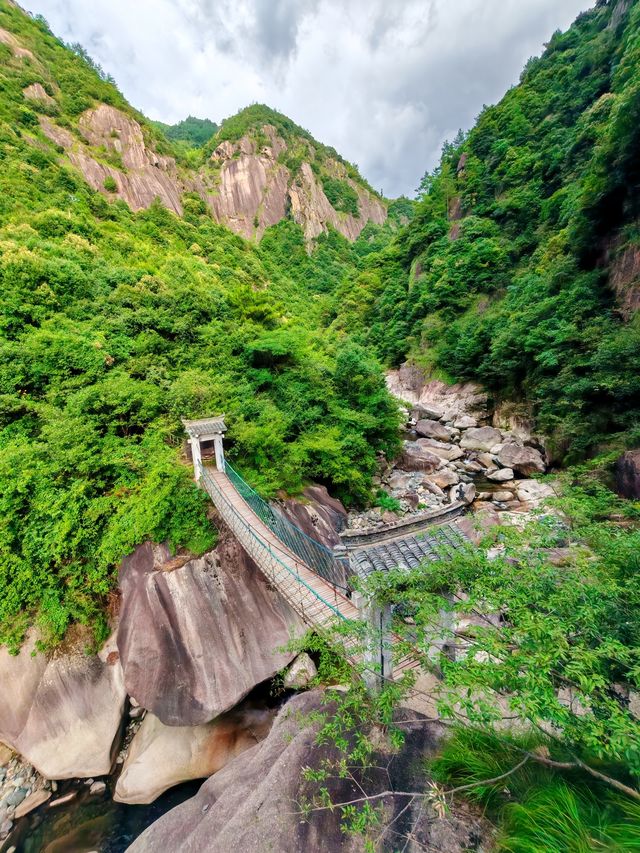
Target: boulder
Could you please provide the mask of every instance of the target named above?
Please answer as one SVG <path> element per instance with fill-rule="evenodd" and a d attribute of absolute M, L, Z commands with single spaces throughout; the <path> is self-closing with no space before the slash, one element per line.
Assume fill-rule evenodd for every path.
<path fill-rule="evenodd" d="M 68 634 L 65 650 L 47 654 L 37 651 L 35 630 L 31 632 L 18 655 L 10 655 L 5 648 L 0 649 L 0 740 L 19 753 L 47 779 L 60 779 L 104 775 L 110 772 L 118 742 L 125 709 L 126 693 L 114 637 L 110 638 L 97 655 L 87 655 L 84 650 L 91 640 L 90 631 L 77 627 Z"/>
<path fill-rule="evenodd" d="M 305 488 L 302 500 L 286 499 L 281 506 L 283 513 L 307 535 L 319 541 L 330 549 L 340 542 L 339 532 L 346 527 L 347 517 L 347 511 L 340 501 L 330 496 L 325 486 L 315 484 Z"/>
<path fill-rule="evenodd" d="M 461 439 L 460 446 L 466 449 L 488 452 L 494 446 L 501 441 L 501 434 L 499 430 L 486 426 L 488 427 L 471 428 L 466 430 Z"/>
<path fill-rule="evenodd" d="M 449 468 L 442 468 L 442 469 L 430 475 L 429 476 L 429 482 L 435 485 L 440 489 L 457 484 L 460 480 L 459 475 L 453 470 Z"/>
<path fill-rule="evenodd" d="M 196 726 L 167 726 L 151 713 L 147 714 L 132 741 L 114 792 L 114 801 L 132 804 L 144 804 L 152 802 L 170 787 L 189 780 L 208 777 L 222 768 L 235 756 L 254 746 L 267 735 L 273 721 L 274 711 L 256 706 L 248 700 L 236 709 L 208 723 Z"/>
<path fill-rule="evenodd" d="M 516 485 L 517 487 L 516 492 L 518 499 L 522 502 L 528 502 L 535 504 L 547 498 L 554 497 L 556 493 L 553 487 L 546 483 L 531 479 L 518 481 Z"/>
<path fill-rule="evenodd" d="M 416 422 L 415 429 L 416 433 L 421 436 L 438 440 L 439 441 L 448 442 L 451 437 L 451 430 L 437 421 L 428 419 L 421 419 Z"/>
<path fill-rule="evenodd" d="M 471 504 L 475 498 L 476 492 L 476 486 L 472 483 L 459 483 L 458 485 L 452 486 L 449 492 L 450 501 L 453 502 L 462 501 L 467 504 Z"/>
<path fill-rule="evenodd" d="M 454 428 L 459 429 L 466 429 L 473 428 L 477 427 L 477 419 L 471 416 L 467 415 L 463 415 L 455 419 L 453 423 Z"/>
<path fill-rule="evenodd" d="M 491 472 L 487 474 L 487 479 L 500 483 L 510 481 L 514 479 L 514 471 L 510 468 L 502 468 L 498 470 Z"/>
<path fill-rule="evenodd" d="M 406 469 L 413 471 L 425 471 L 430 473 L 435 471 L 442 467 L 443 462 L 440 456 L 430 451 L 417 442 L 412 442 L 406 441 L 404 445 L 403 453 L 400 459 L 400 464 Z"/>
<path fill-rule="evenodd" d="M 38 789 L 29 794 L 17 807 L 14 816 L 16 820 L 26 815 L 40 806 L 49 800 L 51 796 L 51 792 L 43 789 Z"/>
<path fill-rule="evenodd" d="M 477 454 L 476 458 L 478 463 L 485 469 L 488 471 L 493 471 L 497 469 L 497 465 L 494 459 L 489 452 L 482 452 Z"/>
<path fill-rule="evenodd" d="M 286 673 L 283 682 L 285 688 L 298 690 L 307 687 L 314 678 L 318 675 L 318 671 L 314 662 L 305 651 L 297 656 Z"/>
<path fill-rule="evenodd" d="M 416 443 L 430 452 L 435 454 L 446 461 L 453 461 L 462 457 L 465 453 L 456 444 L 445 443 L 429 438 L 419 438 Z"/>
<path fill-rule="evenodd" d="M 169 850 L 173 853 L 194 853 L 205 850 L 209 853 L 248 853 L 252 851 L 302 851 L 331 850 L 354 851 L 358 848 L 340 831 L 340 817 L 337 811 L 318 812 L 311 821 L 302 820 L 295 805 L 306 792 L 302 774 L 305 767 L 316 765 L 322 755 L 335 753 L 328 747 L 320 747 L 315 743 L 320 720 L 310 721 L 309 716 L 322 708 L 322 693 L 317 690 L 295 695 L 279 713 L 268 738 L 236 758 L 204 783 L 196 796 L 166 813 L 139 836 L 128 849 L 127 853 L 155 853 L 159 850 Z M 352 798 L 351 783 L 328 780 L 331 797 Z"/>
<path fill-rule="evenodd" d="M 301 620 L 290 607 L 268 584 L 261 572 L 226 528 L 222 527 L 218 546 L 215 550 L 176 569 L 162 571 L 162 554 L 156 566 L 153 546 L 147 542 L 123 561 L 120 571 L 122 598 L 120 622 L 117 639 L 127 692 L 164 723 L 173 726 L 193 726 L 208 722 L 236 705 L 258 684 L 272 677 L 292 660 L 296 653 L 281 651 L 293 635 L 304 632 Z"/>
<path fill-rule="evenodd" d="M 414 482 L 415 472 L 410 472 L 399 470 L 394 470 L 390 475 L 386 484 L 394 491 L 403 491 L 408 489 Z"/>
<path fill-rule="evenodd" d="M 541 454 L 538 450 L 532 447 L 524 447 L 513 443 L 503 444 L 497 455 L 499 463 L 506 468 L 511 468 L 518 473 L 524 476 L 529 476 L 535 473 L 544 473 L 546 466 Z"/>
<path fill-rule="evenodd" d="M 513 492 L 505 490 L 497 490 L 491 494 L 491 499 L 495 502 L 505 502 L 512 501 L 514 497 Z"/>
<path fill-rule="evenodd" d="M 326 781 L 316 782 L 304 778 L 304 768 L 318 769 L 324 761 L 332 764 L 344 755 L 329 743 L 318 746 L 317 733 L 323 717 L 331 714 L 332 706 L 325 701 L 321 691 L 315 690 L 293 696 L 279 713 L 267 738 L 235 759 L 205 782 L 194 797 L 166 813 L 140 835 L 128 849 L 127 853 L 156 853 L 162 849 L 177 853 L 261 853 L 265 851 L 292 853 L 327 851 L 345 853 L 362 853 L 366 841 L 361 835 L 342 832 L 340 809 L 329 809 L 313 812 L 305 819 L 300 813 L 300 804 L 314 796 L 319 798 L 319 789 L 326 786 L 331 802 L 346 802 L 362 795 L 358 780 L 331 773 Z M 424 725 L 409 725 L 403 746 L 390 752 L 380 734 L 365 786 L 372 795 L 388 789 L 413 790 L 424 781 L 424 762 L 437 748 L 442 728 L 425 720 Z M 473 815 L 462 811 L 461 817 L 439 816 L 427 802 L 419 801 L 409 819 L 417 840 L 410 848 L 457 853 L 471 849 L 489 849 L 490 827 Z M 396 849 L 397 831 L 405 831 L 400 820 L 406 813 L 406 803 L 381 800 L 383 825 L 374 827 L 380 849 Z M 422 717 L 422 711 L 405 711 L 412 721 Z M 391 831 L 380 841 L 386 825 Z"/>
<path fill-rule="evenodd" d="M 616 490 L 620 496 L 634 500 L 640 500 L 640 448 L 625 452 L 616 462 L 614 468 Z"/>

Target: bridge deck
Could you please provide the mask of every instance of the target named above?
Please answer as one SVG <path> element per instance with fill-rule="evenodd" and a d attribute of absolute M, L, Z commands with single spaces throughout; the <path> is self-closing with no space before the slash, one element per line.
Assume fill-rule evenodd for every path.
<path fill-rule="evenodd" d="M 217 469 L 205 468 L 202 475 L 202 482 L 218 511 L 241 544 L 276 588 L 309 626 L 323 626 L 336 619 L 350 620 L 359 618 L 358 610 L 346 596 L 305 565 L 301 559 L 284 545 L 253 511 L 240 495 L 227 475 Z"/>

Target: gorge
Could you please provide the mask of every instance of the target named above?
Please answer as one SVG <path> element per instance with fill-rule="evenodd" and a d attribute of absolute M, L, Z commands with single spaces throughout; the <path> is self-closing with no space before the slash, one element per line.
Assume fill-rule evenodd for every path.
<path fill-rule="evenodd" d="M 277 110 L 256 103 L 217 124 L 191 117 L 175 128 L 147 120 L 78 46 L 68 46 L 11 0 L 0 4 L 0 853 L 305 850 L 627 850 L 639 845 L 640 453 L 640 4 L 600 0 L 565 32 L 557 32 L 498 104 L 484 108 L 473 128 L 445 145 L 439 166 L 423 178 L 417 199 L 386 199 L 346 160 Z M 295 528 L 344 572 L 332 587 L 351 610 L 341 627 L 318 617 L 321 584 L 300 570 L 314 563 L 281 536 L 262 544 L 309 591 L 311 619 L 287 597 L 193 474 L 225 470 L 209 447 L 200 470 L 184 425 L 224 413 L 224 454 L 237 477 L 230 502 L 260 505 L 266 530 Z M 242 509 L 247 541 L 258 530 Z"/>

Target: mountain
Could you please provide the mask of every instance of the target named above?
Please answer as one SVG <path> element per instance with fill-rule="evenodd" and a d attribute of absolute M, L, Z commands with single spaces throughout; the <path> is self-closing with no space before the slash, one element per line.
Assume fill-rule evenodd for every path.
<path fill-rule="evenodd" d="M 187 144 L 192 147 L 203 147 L 216 132 L 219 126 L 209 119 L 200 119 L 189 115 L 187 118 L 174 125 L 169 125 L 159 121 L 153 122 L 153 125 L 165 135 L 171 142 L 182 142 Z"/>
<path fill-rule="evenodd" d="M 379 364 L 345 332 L 327 330 L 325 320 L 336 291 L 351 274 L 362 252 L 389 239 L 393 229 L 340 210 L 343 183 L 382 221 L 387 205 L 368 190 L 352 168 L 276 114 L 250 109 L 224 124 L 211 145 L 195 153 L 180 151 L 128 103 L 81 49 L 72 50 L 55 38 L 45 23 L 4 0 L 0 1 L 0 642 L 16 642 L 36 617 L 46 638 L 61 638 L 70 622 L 85 622 L 102 631 L 119 559 L 144 540 L 166 541 L 200 554 L 214 538 L 203 495 L 194 488 L 189 469 L 179 462 L 184 432 L 179 418 L 224 411 L 228 419 L 230 458 L 240 458 L 246 475 L 267 494 L 283 489 L 295 494 L 310 480 L 323 483 L 346 501 L 367 501 L 379 452 L 392 453 L 398 442 L 396 406 L 387 393 Z M 333 207 L 320 184 L 338 175 Z M 260 245 L 226 228 L 226 221 L 238 232 L 264 235 Z M 336 227 L 352 236 L 363 227 L 361 240 L 351 244 Z M 290 161 L 299 138 L 302 154 L 297 165 Z M 411 211 L 401 202 L 394 223 Z"/>
<path fill-rule="evenodd" d="M 282 115 L 265 107 L 252 106 L 227 121 L 203 150 L 197 152 L 171 140 L 202 139 L 210 124 L 193 118 L 172 129 L 152 124 L 130 107 L 80 47 L 78 51 L 86 72 L 80 75 L 77 86 L 67 67 L 71 59 L 61 57 L 62 44 L 54 44 L 46 33 L 19 21 L 20 10 L 6 10 L 3 16 L 13 15 L 2 39 L 6 57 L 29 67 L 23 85 L 22 121 L 28 115 L 93 188 L 111 199 L 122 198 L 134 211 L 148 208 L 155 199 L 180 216 L 184 212 L 183 197 L 187 192 L 199 197 L 214 217 L 245 237 L 261 239 L 266 228 L 289 216 L 303 227 L 308 243 L 332 227 L 353 241 L 369 221 L 382 225 L 386 217 L 386 205 L 359 176 L 356 169 Z"/>
<path fill-rule="evenodd" d="M 518 82 L 497 105 L 484 109 L 472 131 L 445 146 L 439 168 L 424 177 L 415 218 L 369 266 L 368 300 L 350 306 L 349 328 L 359 328 L 389 365 L 410 358 L 430 376 L 479 380 L 499 399 L 513 400 L 537 416 L 538 426 L 551 437 L 557 458 L 576 460 L 618 436 L 621 445 L 637 443 L 640 414 L 640 4 L 622 0 L 601 2 L 580 16 L 566 33 L 555 32 L 541 57 L 529 61 Z"/>

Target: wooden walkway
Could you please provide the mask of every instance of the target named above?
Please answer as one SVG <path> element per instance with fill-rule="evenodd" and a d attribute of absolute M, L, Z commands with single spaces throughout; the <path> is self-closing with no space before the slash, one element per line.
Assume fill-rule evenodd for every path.
<path fill-rule="evenodd" d="M 349 599 L 327 581 L 314 572 L 267 527 L 240 495 L 226 474 L 216 469 L 204 468 L 202 478 L 202 483 L 220 514 L 241 544 L 267 577 L 307 624 L 311 627 L 322 627 L 338 619 L 355 620 L 359 618 L 359 612 Z"/>

